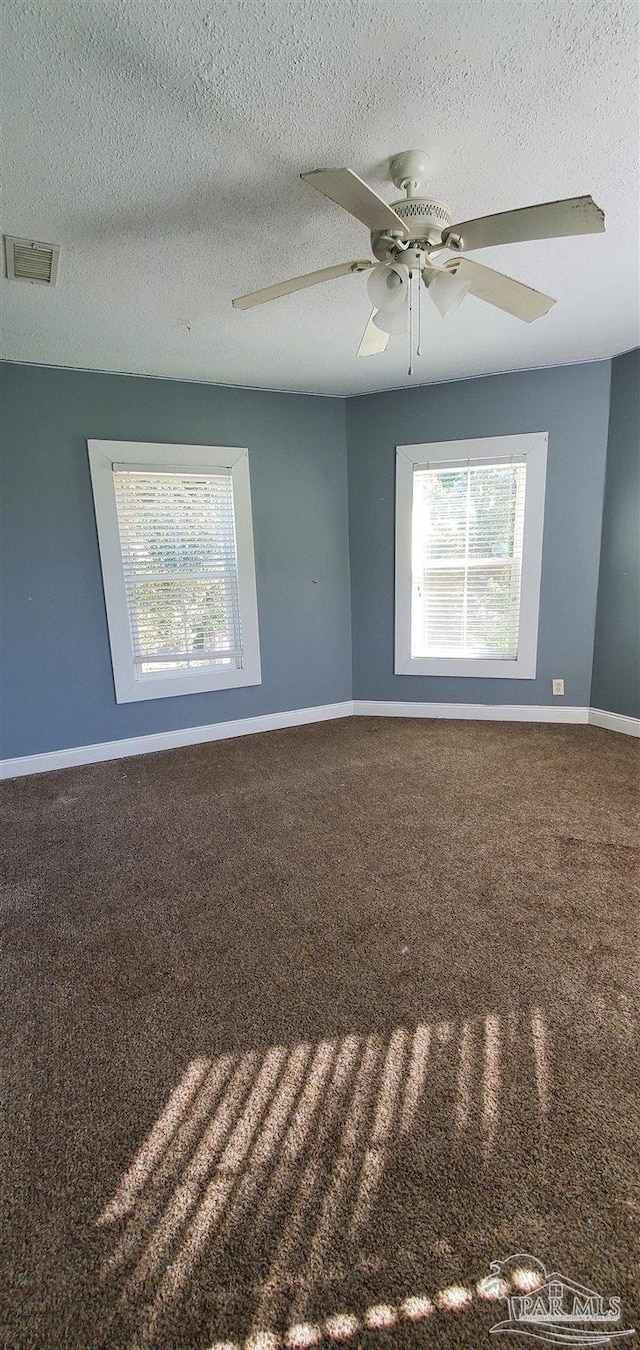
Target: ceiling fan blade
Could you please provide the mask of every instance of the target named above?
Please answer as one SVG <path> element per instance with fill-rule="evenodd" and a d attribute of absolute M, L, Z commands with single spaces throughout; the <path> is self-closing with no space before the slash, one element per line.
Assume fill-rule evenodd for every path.
<path fill-rule="evenodd" d="M 383 332 L 374 325 L 373 320 L 378 311 L 374 308 L 371 313 L 369 320 L 363 334 L 357 354 L 358 357 L 365 357 L 384 352 L 389 342 L 390 334 Z"/>
<path fill-rule="evenodd" d="M 455 224 L 442 233 L 445 245 L 450 235 L 460 238 L 459 250 L 466 252 L 485 247 L 534 240 L 601 232 L 605 230 L 605 216 L 590 196 L 585 196 L 526 207 Z"/>
<path fill-rule="evenodd" d="M 347 168 L 317 170 L 301 174 L 302 179 L 363 223 L 371 231 L 390 230 L 400 235 L 403 240 L 409 238 L 409 231 L 399 215 L 357 175 Z"/>
<path fill-rule="evenodd" d="M 547 313 L 555 303 L 554 299 L 508 276 L 463 257 L 450 259 L 445 265 L 445 270 L 456 276 L 459 280 L 469 285 L 470 293 L 484 301 L 524 321 L 529 323 Z"/>
<path fill-rule="evenodd" d="M 242 310 L 271 301 L 280 297 L 351 273 L 364 271 L 372 267 L 373 263 L 367 260 L 356 260 L 305 274 L 237 298 L 232 300 L 232 306 Z"/>

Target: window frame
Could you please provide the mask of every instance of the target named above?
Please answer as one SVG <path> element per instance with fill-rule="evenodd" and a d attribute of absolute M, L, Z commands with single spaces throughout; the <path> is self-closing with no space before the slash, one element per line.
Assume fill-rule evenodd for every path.
<path fill-rule="evenodd" d="M 261 684 L 261 670 L 248 448 L 118 441 L 87 440 L 116 702 L 122 703 Z M 211 473 L 221 469 L 231 471 L 238 572 L 238 594 L 243 645 L 243 665 L 241 669 L 217 668 L 183 670 L 155 675 L 140 675 L 135 664 L 121 551 L 113 469 L 115 465 L 133 469 L 139 468 Z"/>
<path fill-rule="evenodd" d="M 400 446 L 396 446 L 395 624 L 395 674 L 408 675 L 532 679 L 536 676 L 548 432 L 531 433 Z M 516 658 L 448 657 L 411 657 L 413 480 L 416 468 L 455 467 L 500 463 L 510 459 L 527 459 L 520 600 L 518 653 Z"/>

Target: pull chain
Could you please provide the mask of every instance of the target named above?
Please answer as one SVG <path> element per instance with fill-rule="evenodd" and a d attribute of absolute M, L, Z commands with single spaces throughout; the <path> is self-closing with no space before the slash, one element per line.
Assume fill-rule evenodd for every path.
<path fill-rule="evenodd" d="M 417 284 L 418 288 L 418 327 L 417 350 L 417 357 L 421 357 L 421 307 L 422 287 L 421 283 L 422 279 L 419 271 Z"/>
<path fill-rule="evenodd" d="M 413 373 L 413 306 L 412 302 L 413 284 L 413 273 L 410 269 L 409 274 L 409 360 L 408 373 L 411 377 Z"/>

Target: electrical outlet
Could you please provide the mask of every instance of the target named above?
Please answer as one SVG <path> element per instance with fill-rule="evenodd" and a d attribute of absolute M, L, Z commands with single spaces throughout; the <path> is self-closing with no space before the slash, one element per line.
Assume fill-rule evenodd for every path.
<path fill-rule="evenodd" d="M 552 689 L 553 695 L 564 695 L 565 691 L 564 679 L 554 678 L 552 681 Z"/>

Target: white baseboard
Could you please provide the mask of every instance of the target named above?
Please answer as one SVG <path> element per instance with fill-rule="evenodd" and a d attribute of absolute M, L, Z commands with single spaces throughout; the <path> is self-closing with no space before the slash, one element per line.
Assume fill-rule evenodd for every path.
<path fill-rule="evenodd" d="M 635 718 L 594 708 L 589 708 L 589 723 L 599 727 L 640 738 L 640 718 Z"/>
<path fill-rule="evenodd" d="M 355 700 L 353 713 L 360 716 L 378 716 L 502 721 L 587 724 L 589 711 L 587 707 L 520 705 L 489 705 L 481 704 L 404 702 Z"/>
<path fill-rule="evenodd" d="M 635 736 L 640 736 L 640 720 L 586 707 L 518 705 L 450 704 L 411 702 L 351 700 L 343 702 L 269 714 L 113 741 L 69 748 L 0 761 L 0 780 L 80 765 L 133 756 L 355 715 L 414 718 L 482 720 L 516 722 L 591 724 Z"/>
<path fill-rule="evenodd" d="M 80 765 L 155 752 L 333 719 L 353 716 L 353 702 L 349 701 L 269 714 L 196 727 L 179 729 L 143 736 L 70 748 L 0 761 L 0 778 L 5 779 Z"/>

